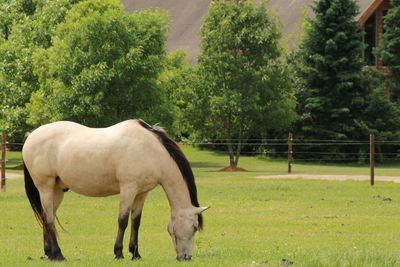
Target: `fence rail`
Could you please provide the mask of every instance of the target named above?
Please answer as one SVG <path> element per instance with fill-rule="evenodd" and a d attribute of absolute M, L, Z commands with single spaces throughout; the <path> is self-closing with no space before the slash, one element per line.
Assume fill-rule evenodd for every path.
<path fill-rule="evenodd" d="M 400 161 L 400 140 L 386 141 L 375 140 L 375 136 L 370 134 L 370 140 L 333 140 L 311 139 L 295 139 L 290 132 L 287 139 L 247 139 L 245 143 L 241 143 L 242 146 L 249 146 L 258 147 L 257 150 L 240 152 L 241 154 L 255 156 L 259 155 L 266 156 L 270 156 L 270 160 L 277 160 L 281 161 L 286 158 L 288 165 L 288 173 L 292 173 L 293 163 L 298 160 L 307 161 L 319 161 L 340 162 L 369 161 L 371 186 L 374 186 L 375 166 L 376 154 L 374 149 L 378 146 L 399 146 L 398 151 L 394 152 L 379 152 L 379 160 Z M 1 165 L 0 189 L 5 192 L 6 182 L 6 163 L 16 165 L 22 164 L 22 160 L 14 159 L 7 159 L 6 154 L 7 148 L 14 147 L 22 147 L 23 143 L 8 143 L 6 140 L 6 132 L 2 130 L 0 167 Z M 183 144 L 200 146 L 205 147 L 209 146 L 214 148 L 224 146 L 231 144 L 235 145 L 238 139 L 215 139 L 211 140 L 206 140 L 199 142 L 192 142 L 182 141 Z M 365 149 L 365 151 L 355 152 L 339 152 L 347 157 L 334 158 L 333 156 L 338 156 L 338 152 L 330 152 L 324 151 L 326 146 L 354 146 Z M 306 146 L 320 148 L 322 151 L 308 151 L 296 150 L 296 146 L 300 148 Z M 230 152 L 221 150 L 219 153 L 226 154 Z M 316 158 L 308 155 L 317 155 L 322 157 Z M 332 156 L 326 159 L 322 156 Z"/>

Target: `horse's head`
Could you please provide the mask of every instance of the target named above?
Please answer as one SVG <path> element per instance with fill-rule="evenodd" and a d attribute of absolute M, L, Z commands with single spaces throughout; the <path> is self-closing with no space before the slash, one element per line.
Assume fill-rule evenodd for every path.
<path fill-rule="evenodd" d="M 171 236 L 177 255 L 177 260 L 190 260 L 192 255 L 192 250 L 194 242 L 194 236 L 199 227 L 198 222 L 198 215 L 210 207 L 195 207 L 193 208 L 185 209 L 181 210 L 172 216 L 171 220 L 168 226 L 168 231 Z"/>

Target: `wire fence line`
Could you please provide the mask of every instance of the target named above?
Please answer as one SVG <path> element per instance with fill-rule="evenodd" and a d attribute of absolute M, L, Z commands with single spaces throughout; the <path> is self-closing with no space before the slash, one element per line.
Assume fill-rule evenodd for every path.
<path fill-rule="evenodd" d="M 375 140 L 375 135 L 370 135 L 370 140 L 340 140 L 308 139 L 295 139 L 290 132 L 288 139 L 276 138 L 267 139 L 265 138 L 258 138 L 242 140 L 238 139 L 206 139 L 199 141 L 180 140 L 180 144 L 195 146 L 214 151 L 221 154 L 230 154 L 227 149 L 228 145 L 236 146 L 239 144 L 242 148 L 240 154 L 250 156 L 257 156 L 268 157 L 268 160 L 287 160 L 288 164 L 288 172 L 291 173 L 292 165 L 293 161 L 328 162 L 361 162 L 366 163 L 369 159 L 369 163 L 371 170 L 371 185 L 374 185 L 374 168 L 376 159 L 382 162 L 389 161 L 400 161 L 400 140 Z M 0 189 L 5 189 L 5 175 L 6 163 L 8 168 L 13 168 L 20 167 L 23 162 L 21 158 L 15 158 L 7 159 L 7 151 L 21 150 L 24 144 L 20 142 L 6 142 L 5 130 L 2 130 L 0 168 L 1 166 Z M 346 148 L 339 151 L 337 148 Z M 378 153 L 374 152 L 378 147 Z"/>
<path fill-rule="evenodd" d="M 246 139 L 246 141 L 240 143 L 242 148 L 251 147 L 250 151 L 245 149 L 239 153 L 245 155 L 262 155 L 266 156 L 268 155 L 275 156 L 277 155 L 286 156 L 291 153 L 293 156 L 298 155 L 336 155 L 340 153 L 336 152 L 330 152 L 324 151 L 324 146 L 354 146 L 365 150 L 361 150 L 358 152 L 339 152 L 343 155 L 359 156 L 357 159 L 367 158 L 370 153 L 367 151 L 370 145 L 370 141 L 350 140 L 334 140 L 312 139 L 293 139 L 291 143 L 292 147 L 291 151 L 279 149 L 274 149 L 277 147 L 288 147 L 288 139 L 259 139 Z M 181 141 L 182 144 L 187 145 L 196 146 L 204 148 L 208 148 L 222 154 L 229 154 L 228 150 L 221 149 L 221 147 L 226 147 L 229 145 L 237 145 L 239 140 L 240 139 L 226 139 L 218 138 L 216 139 L 201 141 Z M 388 146 L 397 147 L 397 152 L 380 152 L 378 156 L 397 156 L 400 161 L 400 140 L 386 141 L 375 140 L 375 146 Z M 17 142 L 6 142 L 1 146 L 5 146 L 7 151 L 12 150 L 18 151 L 23 145 L 23 143 Z M 320 148 L 319 150 L 311 151 L 296 150 L 296 147 L 301 147 L 304 146 L 308 146 L 314 148 Z M 5 159 L 8 162 L 22 163 L 22 160 L 14 159 Z M 300 158 L 303 160 L 322 160 L 324 159 L 304 158 Z M 328 160 L 334 160 L 333 158 Z"/>
<path fill-rule="evenodd" d="M 286 149 L 288 146 L 288 140 L 281 139 L 277 142 L 275 138 L 268 142 L 258 142 L 259 138 L 254 141 L 250 140 L 239 144 L 244 148 L 240 153 L 241 155 L 262 156 L 270 156 L 272 160 L 275 157 L 282 159 L 285 159 L 290 153 L 292 156 L 292 160 L 313 161 L 359 161 L 368 160 L 370 156 L 370 141 L 356 141 L 320 140 L 308 140 L 304 139 L 300 140 L 293 139 L 291 145 L 291 149 Z M 388 147 L 393 151 L 383 151 L 381 150 L 374 154 L 374 156 L 381 161 L 385 160 L 396 161 L 400 161 L 400 141 L 376 141 L 374 145 L 377 147 L 383 146 Z M 203 148 L 213 150 L 221 154 L 229 154 L 226 148 L 229 145 L 237 145 L 237 142 L 226 142 L 226 140 L 219 139 L 222 141 L 217 142 L 213 141 L 205 142 L 183 142 L 187 145 L 197 146 Z M 351 150 L 358 150 L 355 152 L 331 151 L 327 151 L 326 147 L 334 147 L 332 146 L 338 147 L 342 146 L 351 148 Z M 315 158 L 315 156 L 339 156 L 339 158 Z M 303 148 L 313 149 L 312 151 L 308 151 Z"/>
<path fill-rule="evenodd" d="M 328 140 L 306 139 L 293 139 L 292 144 L 292 151 L 277 149 L 274 148 L 279 147 L 288 147 L 288 139 L 247 139 L 245 142 L 239 144 L 244 148 L 251 147 L 251 150 L 246 149 L 240 152 L 241 155 L 256 156 L 269 156 L 274 157 L 278 160 L 286 159 L 288 154 L 292 154 L 293 160 L 316 161 L 343 161 L 366 160 L 370 159 L 368 150 L 370 145 L 368 141 L 348 140 Z M 203 148 L 208 148 L 222 154 L 229 154 L 229 151 L 220 147 L 226 147 L 229 145 L 237 145 L 237 139 L 230 139 L 231 142 L 227 142 L 229 139 L 214 139 L 211 141 L 183 141 L 181 144 L 195 146 Z M 400 140 L 398 141 L 376 141 L 374 145 L 378 146 L 383 145 L 397 147 L 397 152 L 381 152 L 374 155 L 381 160 L 383 159 L 400 161 Z M 357 146 L 365 149 L 365 151 L 355 152 L 330 152 L 324 151 L 324 146 Z M 339 154 L 351 157 L 337 159 L 333 158 L 326 159 L 320 158 L 318 159 L 301 157 L 296 160 L 296 155 L 317 155 L 334 156 Z M 12 143 L 6 142 L 5 145 L 7 151 L 11 150 L 16 147 L 18 151 L 23 145 L 23 143 Z M 308 146 L 314 148 L 321 148 L 317 151 L 308 151 L 296 150 L 296 147 L 300 147 L 303 146 Z M 22 160 L 16 159 L 9 159 L 1 159 L 0 162 L 4 160 L 9 163 L 22 163 Z M 272 160 L 275 158 L 269 158 Z"/>

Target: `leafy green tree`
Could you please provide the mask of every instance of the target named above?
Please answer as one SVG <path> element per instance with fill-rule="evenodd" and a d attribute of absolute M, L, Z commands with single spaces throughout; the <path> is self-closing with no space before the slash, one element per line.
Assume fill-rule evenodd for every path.
<path fill-rule="evenodd" d="M 166 15 L 159 11 L 146 11 L 130 13 L 125 12 L 120 2 L 116 0 L 109 1 L 83 1 L 74 5 L 67 14 L 64 21 L 58 25 L 52 37 L 52 46 L 38 50 L 34 59 L 34 69 L 39 81 L 40 88 L 33 93 L 29 108 L 30 113 L 28 122 L 33 125 L 64 119 L 75 121 L 94 127 L 106 126 L 128 118 L 140 117 L 152 121 L 160 121 L 166 124 L 171 123 L 171 113 L 164 104 L 167 99 L 166 93 L 157 86 L 157 78 L 162 69 L 165 55 L 164 47 L 168 22 Z"/>
<path fill-rule="evenodd" d="M 158 84 L 166 93 L 168 97 L 167 104 L 173 115 L 173 121 L 172 128 L 168 131 L 178 136 L 187 135 L 194 130 L 190 129 L 190 124 L 186 121 L 185 110 L 187 110 L 190 101 L 186 101 L 192 97 L 193 97 L 193 87 L 195 75 L 195 68 L 189 64 L 186 54 L 182 50 L 178 50 L 167 55 L 164 68 L 158 79 Z"/>
<path fill-rule="evenodd" d="M 267 12 L 264 2 L 256 5 L 251 1 L 242 1 L 223 0 L 211 2 L 209 13 L 204 22 L 201 35 L 201 51 L 198 61 L 197 77 L 194 81 L 194 89 L 192 97 L 189 93 L 190 100 L 185 113 L 203 138 L 225 138 L 228 145 L 231 168 L 237 168 L 240 153 L 243 145 L 252 133 L 265 133 L 267 129 L 282 127 L 289 125 L 295 117 L 294 111 L 295 99 L 286 69 L 280 61 L 281 50 L 279 44 L 280 33 L 276 23 Z"/>
<path fill-rule="evenodd" d="M 365 137 L 368 133 L 360 133 L 360 127 L 363 123 L 362 115 L 366 105 L 365 100 L 367 91 L 362 70 L 363 63 L 361 57 L 363 48 L 361 32 L 355 18 L 358 13 L 358 6 L 354 0 L 318 0 L 313 7 L 315 18 L 311 20 L 309 27 L 300 49 L 300 57 L 301 63 L 297 72 L 304 82 L 297 94 L 299 101 L 298 110 L 301 117 L 297 136 L 308 139 L 349 140 Z M 340 152 L 343 147 L 331 147 L 332 152 Z"/>
<path fill-rule="evenodd" d="M 27 0 L 0 0 L 0 36 L 5 39 L 8 39 L 8 37 L 11 32 L 14 23 L 19 23 L 21 19 L 25 16 L 31 16 L 35 13 L 37 1 Z"/>
<path fill-rule="evenodd" d="M 66 13 L 71 6 L 72 1 L 64 0 L 52 1 L 6 0 L 2 0 L 0 8 L 0 30 L 1 34 L 0 41 L 0 106 L 1 111 L 0 115 L 1 127 L 6 128 L 11 141 L 16 142 L 21 141 L 24 135 L 31 127 L 26 123 L 28 112 L 26 108 L 26 104 L 29 100 L 32 93 L 38 89 L 38 80 L 33 71 L 33 56 L 37 49 L 42 48 L 48 48 L 51 44 L 51 37 L 55 28 L 64 17 Z"/>
<path fill-rule="evenodd" d="M 393 96 L 400 105 L 400 0 L 391 0 L 391 7 L 388 12 L 384 19 L 384 26 L 385 30 L 382 36 L 382 41 L 381 46 L 379 51 L 379 55 L 382 60 L 384 64 L 389 70 L 390 83 L 392 91 Z"/>

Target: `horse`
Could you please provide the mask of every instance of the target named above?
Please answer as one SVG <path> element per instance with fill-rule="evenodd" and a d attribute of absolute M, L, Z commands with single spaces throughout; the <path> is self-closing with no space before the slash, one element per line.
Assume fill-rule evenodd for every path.
<path fill-rule="evenodd" d="M 25 191 L 35 215 L 43 230 L 44 252 L 48 259 L 54 261 L 61 261 L 65 260 L 57 241 L 57 234 L 55 226 L 56 212 L 62 201 L 65 192 L 69 190 L 86 196 L 101 197 L 120 194 L 118 222 L 118 229 L 114 247 L 115 259 L 123 259 L 123 237 L 128 224 L 129 216 L 131 216 L 131 233 L 128 252 L 132 253 L 132 260 L 141 258 L 138 245 L 139 228 L 143 206 L 148 193 L 158 185 L 161 185 L 166 194 L 171 210 L 171 218 L 167 228 L 172 240 L 176 253 L 176 260 L 191 260 L 195 233 L 203 228 L 202 212 L 209 207 L 200 207 L 197 197 L 197 191 L 194 177 L 190 164 L 177 143 L 171 139 L 162 128 L 151 126 L 142 120 L 127 120 L 106 128 L 90 128 L 70 121 L 61 121 L 43 125 L 32 132 L 25 141 L 23 148 Z"/>

